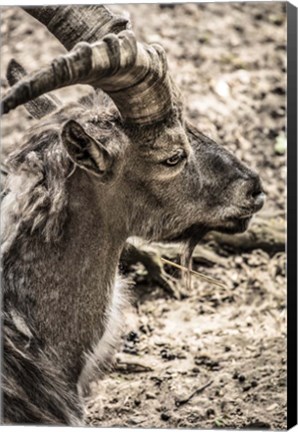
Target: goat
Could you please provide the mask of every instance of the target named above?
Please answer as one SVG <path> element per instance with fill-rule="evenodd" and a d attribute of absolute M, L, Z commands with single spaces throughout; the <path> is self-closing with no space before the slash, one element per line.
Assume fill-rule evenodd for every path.
<path fill-rule="evenodd" d="M 213 230 L 236 233 L 246 229 L 254 213 L 264 205 L 264 194 L 259 176 L 222 147 L 200 133 L 185 117 L 180 94 L 169 73 L 164 50 L 158 45 L 146 45 L 137 42 L 125 19 L 116 17 L 103 6 L 69 7 L 32 7 L 26 11 L 42 22 L 70 51 L 36 73 L 24 77 L 14 84 L 2 101 L 1 108 L 4 114 L 22 104 L 34 111 L 33 100 L 41 97 L 48 102 L 45 118 L 39 113 L 40 122 L 25 135 L 23 144 L 10 156 L 5 198 L 2 204 L 3 227 L 2 246 L 4 313 L 14 316 L 14 322 L 25 324 L 14 328 L 16 349 L 30 364 L 33 360 L 30 350 L 39 353 L 41 366 L 38 378 L 48 386 L 47 373 L 61 383 L 52 402 L 47 398 L 53 412 L 60 399 L 65 415 L 56 416 L 58 422 L 72 423 L 79 421 L 81 415 L 77 407 L 66 400 L 65 391 L 69 391 L 70 401 L 77 392 L 77 384 L 81 394 L 86 394 L 90 380 L 94 378 L 98 365 L 103 368 L 110 363 L 121 332 L 122 314 L 126 299 L 126 283 L 119 278 L 117 270 L 120 255 L 127 238 L 134 235 L 151 240 L 183 242 L 187 244 L 190 258 L 192 250 L 206 232 Z M 95 94 L 102 90 L 115 102 L 107 107 L 99 106 L 97 97 L 66 106 L 59 106 L 45 93 L 75 83 L 92 84 Z M 14 416 L 15 405 L 8 408 L 4 397 L 4 414 L 9 411 L 8 422 L 49 422 L 50 414 L 42 412 L 37 420 L 33 413 Z M 11 376 L 14 364 L 23 363 L 4 346 L 6 351 L 4 372 L 7 383 L 14 379 L 13 391 L 24 384 Z M 41 386 L 39 382 L 32 385 L 32 392 L 39 395 Z M 20 334 L 34 334 L 25 345 Z M 41 341 L 37 349 L 35 340 Z"/>

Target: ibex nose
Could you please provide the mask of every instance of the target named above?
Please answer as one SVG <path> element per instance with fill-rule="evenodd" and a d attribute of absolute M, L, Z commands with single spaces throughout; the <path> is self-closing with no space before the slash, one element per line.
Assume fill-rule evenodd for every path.
<path fill-rule="evenodd" d="M 247 182 L 247 189 L 246 196 L 252 204 L 254 207 L 254 211 L 259 211 L 263 206 L 265 202 L 265 199 L 266 195 L 259 177 L 257 175 Z"/>

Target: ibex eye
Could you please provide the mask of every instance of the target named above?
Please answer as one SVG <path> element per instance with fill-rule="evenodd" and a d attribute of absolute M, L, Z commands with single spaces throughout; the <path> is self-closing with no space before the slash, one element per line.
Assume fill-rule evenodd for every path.
<path fill-rule="evenodd" d="M 179 163 L 184 159 L 185 159 L 186 155 L 184 151 L 182 150 L 181 150 L 174 155 L 164 161 L 164 164 L 169 166 L 173 166 L 178 164 Z"/>

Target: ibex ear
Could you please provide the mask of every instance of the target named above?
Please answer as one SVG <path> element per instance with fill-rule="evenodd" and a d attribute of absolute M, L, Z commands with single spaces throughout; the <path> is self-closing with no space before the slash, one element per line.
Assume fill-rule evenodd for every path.
<path fill-rule="evenodd" d="M 69 120 L 63 127 L 61 136 L 62 138 L 62 142 L 72 160 L 81 168 L 97 176 L 100 176 L 102 180 L 106 180 L 111 176 L 112 172 L 113 158 L 101 143 L 97 141 L 87 134 L 80 124 L 73 120 Z"/>

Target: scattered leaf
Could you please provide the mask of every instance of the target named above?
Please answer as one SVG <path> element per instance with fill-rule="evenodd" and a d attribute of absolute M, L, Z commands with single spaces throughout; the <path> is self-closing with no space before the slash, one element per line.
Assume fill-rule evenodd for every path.
<path fill-rule="evenodd" d="M 274 148 L 275 153 L 281 155 L 285 154 L 287 147 L 287 139 L 283 131 L 277 136 Z"/>

